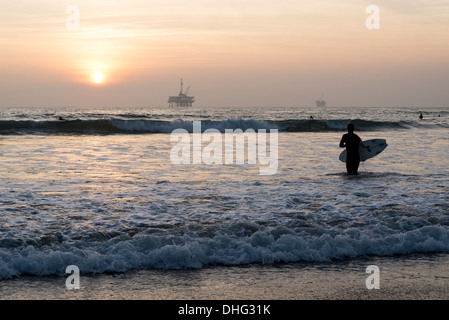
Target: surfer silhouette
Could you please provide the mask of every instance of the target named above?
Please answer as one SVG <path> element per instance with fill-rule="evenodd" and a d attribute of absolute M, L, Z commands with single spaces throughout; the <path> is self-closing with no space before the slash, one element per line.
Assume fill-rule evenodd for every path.
<path fill-rule="evenodd" d="M 421 112 L 419 118 L 422 119 L 423 119 L 423 114 Z"/>
<path fill-rule="evenodd" d="M 347 153 L 346 166 L 347 171 L 348 175 L 358 175 L 358 169 L 360 161 L 359 146 L 362 140 L 358 135 L 354 133 L 354 125 L 351 123 L 347 125 L 348 133 L 343 135 L 339 145 L 342 148 L 346 148 Z"/>

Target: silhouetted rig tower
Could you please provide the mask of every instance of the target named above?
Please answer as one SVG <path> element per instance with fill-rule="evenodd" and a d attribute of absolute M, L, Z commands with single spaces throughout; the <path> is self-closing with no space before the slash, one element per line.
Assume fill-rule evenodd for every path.
<path fill-rule="evenodd" d="M 183 89 L 183 81 L 181 77 L 180 87 L 180 91 L 178 95 L 179 96 L 170 96 L 168 102 L 170 107 L 172 107 L 175 105 L 178 107 L 191 107 L 194 101 L 195 101 L 193 96 L 188 96 L 188 91 L 189 93 L 190 86 L 188 86 L 186 91 L 184 94 Z"/>

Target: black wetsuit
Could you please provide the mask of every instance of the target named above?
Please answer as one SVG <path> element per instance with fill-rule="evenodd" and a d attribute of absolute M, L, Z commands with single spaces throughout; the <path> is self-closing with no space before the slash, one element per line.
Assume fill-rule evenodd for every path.
<path fill-rule="evenodd" d="M 348 175 L 358 175 L 358 169 L 360 161 L 359 146 L 360 142 L 362 141 L 359 136 L 354 133 L 348 133 L 343 135 L 340 143 L 340 147 L 346 147 L 347 153 L 346 167 Z"/>

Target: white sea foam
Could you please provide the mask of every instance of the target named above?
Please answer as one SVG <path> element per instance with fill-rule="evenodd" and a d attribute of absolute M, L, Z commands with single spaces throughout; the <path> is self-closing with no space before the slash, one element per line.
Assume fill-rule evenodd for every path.
<path fill-rule="evenodd" d="M 32 245 L 17 247 L 13 244 L 10 248 L 3 239 L 0 251 L 0 278 L 4 279 L 25 274 L 44 275 L 63 274 L 67 266 L 73 264 L 78 266 L 82 273 L 122 272 L 134 269 L 149 268 L 177 269 L 186 268 L 198 268 L 214 265 L 236 265 L 254 263 L 269 263 L 306 261 L 323 262 L 369 255 L 383 256 L 421 252 L 448 252 L 449 232 L 447 227 L 435 226 L 426 226 L 409 231 L 386 236 L 380 234 L 369 234 L 353 229 L 340 234 L 330 230 L 308 230 L 300 228 L 296 230 L 283 227 L 271 229 L 258 226 L 252 226 L 258 230 L 245 236 L 239 233 L 244 230 L 236 230 L 236 234 L 225 230 L 219 230 L 211 237 L 201 236 L 195 233 L 178 235 L 150 234 L 143 232 L 133 237 L 125 236 L 97 242 L 85 239 L 71 244 L 46 245 L 38 247 Z"/>

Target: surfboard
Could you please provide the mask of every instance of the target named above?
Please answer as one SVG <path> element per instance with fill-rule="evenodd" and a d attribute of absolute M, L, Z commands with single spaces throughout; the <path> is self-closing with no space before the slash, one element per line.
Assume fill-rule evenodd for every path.
<path fill-rule="evenodd" d="M 359 148 L 360 157 L 360 161 L 364 161 L 373 157 L 377 155 L 383 151 L 388 145 L 385 139 L 372 139 L 361 142 Z M 346 149 L 339 155 L 339 160 L 346 163 L 347 152 Z"/>

